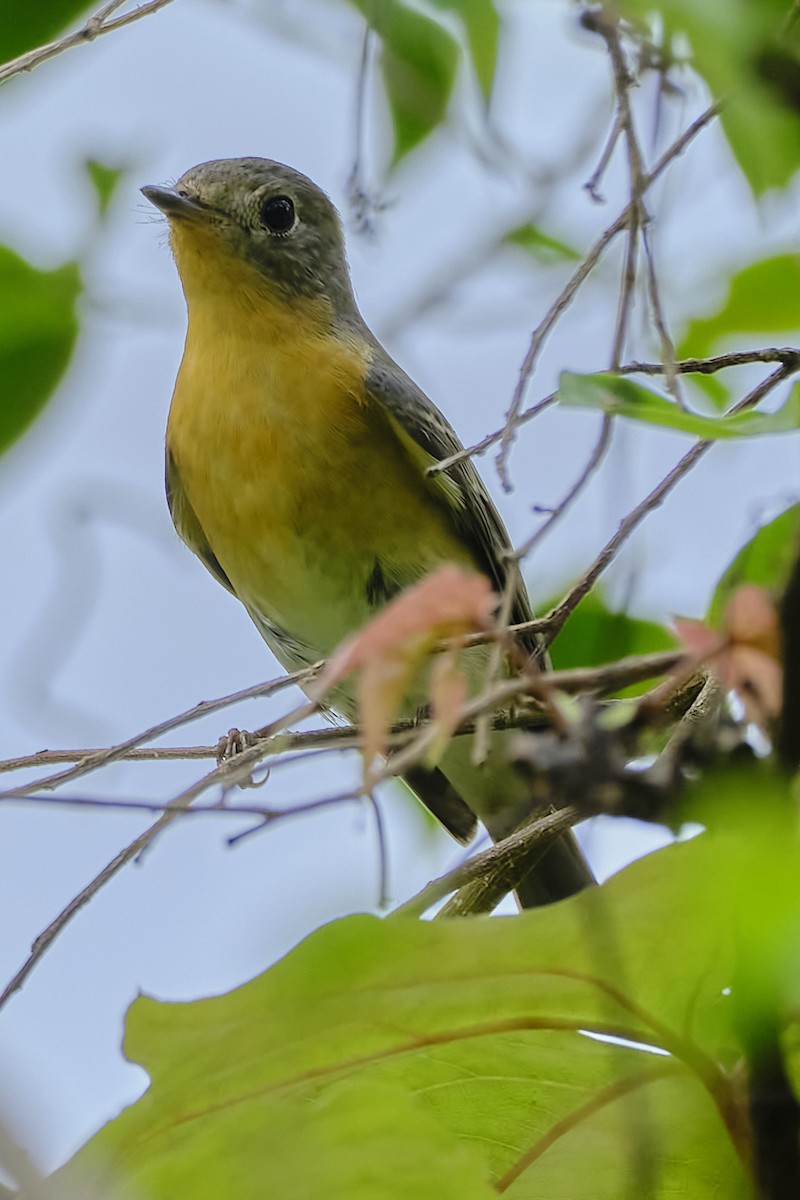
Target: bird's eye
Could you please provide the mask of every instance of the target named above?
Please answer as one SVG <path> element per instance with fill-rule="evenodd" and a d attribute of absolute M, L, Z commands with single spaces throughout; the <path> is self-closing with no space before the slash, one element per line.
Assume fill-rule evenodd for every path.
<path fill-rule="evenodd" d="M 290 231 L 295 221 L 295 211 L 294 204 L 290 197 L 283 195 L 269 197 L 263 202 L 260 212 L 260 219 L 263 226 L 273 233 L 284 234 Z"/>

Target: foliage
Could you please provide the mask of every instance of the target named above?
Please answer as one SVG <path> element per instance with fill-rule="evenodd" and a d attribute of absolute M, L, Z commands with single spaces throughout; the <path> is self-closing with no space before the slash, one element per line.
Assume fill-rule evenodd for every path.
<path fill-rule="evenodd" d="M 771 413 L 746 411 L 719 418 L 709 417 L 694 413 L 684 408 L 625 377 L 604 373 L 585 376 L 564 372 L 561 376 L 558 395 L 560 403 L 566 407 L 597 409 L 610 416 L 618 416 L 675 430 L 708 440 L 794 433 L 800 426 L 800 389 L 794 387 L 780 408 Z"/>
<path fill-rule="evenodd" d="M 640 860 L 603 887 L 545 910 L 506 920 L 426 923 L 353 917 L 321 929 L 263 975 L 226 996 L 187 1005 L 137 999 L 127 1019 L 126 1051 L 152 1078 L 148 1093 L 80 1152 L 67 1171 L 68 1180 L 94 1180 L 97 1196 L 120 1175 L 150 1197 L 217 1196 L 222 1179 L 231 1198 L 290 1192 L 295 1196 L 406 1197 L 418 1186 L 445 1196 L 489 1197 L 492 1183 L 518 1197 L 619 1197 L 640 1174 L 641 1195 L 746 1196 L 747 1124 L 737 1077 L 741 1061 L 740 1025 L 757 1017 L 747 1007 L 741 961 L 763 970 L 765 947 L 785 991 L 796 970 L 800 877 L 797 843 L 754 815 L 749 792 L 757 786 L 765 809 L 781 810 L 783 783 L 757 768 L 725 783 L 728 811 L 715 814 L 715 832 Z M 588 1040 L 591 1031 L 660 1049 L 662 1057 L 624 1045 Z M 719 803 L 716 783 L 691 799 L 696 812 Z M 771 891 L 758 886 L 767 871 L 776 883 Z"/>
<path fill-rule="evenodd" d="M 0 375 L 3 380 L 4 399 L 0 409 L 0 453 L 20 436 L 45 405 L 68 363 L 78 331 L 76 304 L 81 285 L 78 264 L 71 263 L 53 271 L 39 271 L 6 247 L 0 246 L 0 309 L 5 314 L 0 334 Z"/>
<path fill-rule="evenodd" d="M 751 583 L 772 590 L 776 596 L 782 593 L 788 581 L 790 572 L 800 544 L 800 505 L 794 504 L 779 516 L 764 524 L 742 548 L 720 578 L 713 595 L 709 609 L 708 618 L 711 624 L 718 624 L 723 609 L 734 589 L 745 583 Z"/>
<path fill-rule="evenodd" d="M 44 0 L 40 3 L 29 3 L 25 0 L 0 0 L 0 62 L 5 62 L 51 39 L 87 9 L 87 0 Z"/>

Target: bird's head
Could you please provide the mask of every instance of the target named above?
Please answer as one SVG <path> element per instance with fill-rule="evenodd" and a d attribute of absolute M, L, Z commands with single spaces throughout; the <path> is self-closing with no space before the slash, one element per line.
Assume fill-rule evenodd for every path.
<path fill-rule="evenodd" d="M 207 303 L 235 292 L 251 299 L 297 305 L 320 300 L 333 318 L 346 317 L 356 309 L 345 254 L 341 220 L 331 200 L 309 178 L 285 165 L 267 159 L 243 158 L 208 161 L 188 170 L 173 187 L 147 185 L 141 191 L 169 220 L 170 240 L 190 311 L 195 302 Z"/>

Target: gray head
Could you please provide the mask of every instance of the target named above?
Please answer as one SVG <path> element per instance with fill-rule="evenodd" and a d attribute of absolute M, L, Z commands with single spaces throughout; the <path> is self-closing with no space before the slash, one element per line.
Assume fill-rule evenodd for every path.
<path fill-rule="evenodd" d="M 197 289 L 223 290 L 235 282 L 257 277 L 271 294 L 288 302 L 327 298 L 338 317 L 347 317 L 355 311 L 340 217 L 327 195 L 303 174 L 275 161 L 258 158 L 212 160 L 189 169 L 172 188 L 145 186 L 141 191 L 169 219 L 172 247 L 190 307 Z"/>

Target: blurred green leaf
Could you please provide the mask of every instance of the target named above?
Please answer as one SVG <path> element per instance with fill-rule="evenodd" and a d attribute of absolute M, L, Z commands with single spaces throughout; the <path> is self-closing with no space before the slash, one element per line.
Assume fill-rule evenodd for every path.
<path fill-rule="evenodd" d="M 3 393 L 0 403 L 0 453 L 19 437 L 44 406 L 67 366 L 78 331 L 76 301 L 82 287 L 77 263 L 70 263 L 54 271 L 39 271 L 6 247 L 0 246 L 0 310 L 5 315 L 0 327 L 0 384 Z"/>
<path fill-rule="evenodd" d="M 151 1200 L 254 1200 L 273 1195 L 302 1200 L 403 1200 L 416 1195 L 488 1200 L 503 1179 L 522 1200 L 591 1196 L 593 1200 L 617 1200 L 631 1191 L 644 1153 L 653 1200 L 686 1194 L 697 1200 L 748 1196 L 740 1163 L 746 1148 L 736 1125 L 742 1085 L 727 1074 L 737 1051 L 726 990 L 735 972 L 734 921 L 726 892 L 717 904 L 714 887 L 727 866 L 718 843 L 709 836 L 653 854 L 599 887 L 559 904 L 514 918 L 432 922 L 351 917 L 320 929 L 265 974 L 225 996 L 186 1005 L 138 999 L 128 1013 L 125 1052 L 151 1075 L 150 1090 L 86 1146 L 59 1177 L 87 1199 L 106 1195 L 112 1182 Z M 669 1058 L 587 1039 L 582 1030 L 616 1034 L 669 1051 Z"/>
<path fill-rule="evenodd" d="M 722 612 L 733 591 L 744 583 L 752 583 L 763 587 L 777 595 L 782 592 L 797 554 L 800 541 L 800 504 L 795 504 L 779 516 L 761 527 L 739 552 L 722 575 L 715 589 L 708 612 L 707 623 L 715 628 L 720 625 Z"/>
<path fill-rule="evenodd" d="M 0 64 L 10 60 L 25 52 L 51 40 L 77 18 L 91 7 L 85 0 L 0 0 Z"/>
<path fill-rule="evenodd" d="M 704 357 L 710 354 L 721 340 L 735 334 L 796 334 L 800 326 L 800 256 L 784 255 L 761 260 L 745 267 L 730 279 L 727 298 L 721 308 L 709 316 L 692 319 L 682 338 L 678 353 L 679 357 Z"/>
<path fill-rule="evenodd" d="M 580 253 L 570 245 L 545 233 L 529 222 L 520 226 L 507 235 L 504 240 L 508 244 L 520 247 L 528 252 L 538 261 L 545 263 L 549 263 L 561 261 L 579 261 L 581 257 Z"/>
<path fill-rule="evenodd" d="M 393 164 L 398 162 L 425 139 L 444 119 L 454 86 L 458 61 L 458 44 L 448 31 L 438 22 L 396 0 L 353 0 L 380 38 L 382 43 L 381 64 L 394 130 Z"/>
<path fill-rule="evenodd" d="M 94 188 L 97 198 L 101 217 L 105 216 L 115 193 L 117 186 L 125 174 L 124 168 L 109 166 L 93 159 L 88 159 L 85 164 L 88 177 Z"/>
<path fill-rule="evenodd" d="M 573 613 L 550 649 L 556 669 L 601 665 L 631 655 L 640 655 L 673 649 L 678 645 L 677 639 L 664 626 L 609 609 L 601 592 L 593 591 L 587 596 Z M 625 695 L 641 694 L 649 684 L 644 683 L 626 690 Z M 552 605 L 541 606 L 541 611 L 547 611 Z"/>
<path fill-rule="evenodd" d="M 708 317 L 696 318 L 690 322 L 677 349 L 678 358 L 707 356 L 735 335 L 795 335 L 800 325 L 800 258 L 792 254 L 765 259 L 749 265 L 731 277 L 727 296 L 722 306 Z M 700 388 L 720 410 L 729 403 L 729 392 L 720 375 L 694 376 L 691 383 Z"/>
<path fill-rule="evenodd" d="M 464 24 L 469 50 L 479 84 L 485 98 L 490 96 L 493 84 L 497 62 L 497 54 L 500 25 L 499 15 L 492 0 L 430 0 L 437 9 L 455 14 Z"/>
<path fill-rule="evenodd" d="M 721 120 L 732 149 L 755 194 L 759 194 L 772 187 L 784 187 L 795 173 L 800 156 L 800 64 L 795 33 L 786 30 L 786 20 L 791 6 L 784 0 L 663 0 L 654 6 L 651 0 L 624 0 L 621 8 L 630 17 L 647 22 L 657 10 L 666 32 L 666 44 L 677 34 L 685 34 L 691 45 L 690 63 L 707 82 L 714 96 L 726 101 Z"/>
<path fill-rule="evenodd" d="M 774 412 L 746 411 L 727 417 L 710 417 L 690 412 L 627 378 L 607 373 L 583 375 L 562 371 L 558 393 L 559 401 L 567 407 L 588 408 L 682 432 L 706 439 L 720 439 L 770 435 L 796 431 L 800 426 L 800 387 L 795 384 L 782 406 Z"/>

